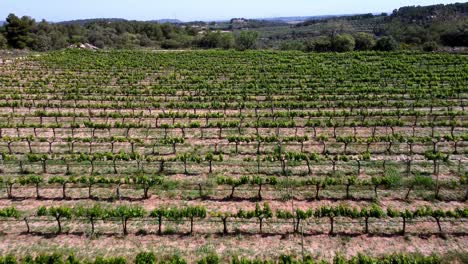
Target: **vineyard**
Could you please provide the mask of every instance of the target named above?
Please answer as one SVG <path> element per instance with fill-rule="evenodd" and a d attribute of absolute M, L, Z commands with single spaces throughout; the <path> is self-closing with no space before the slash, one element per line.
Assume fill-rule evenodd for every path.
<path fill-rule="evenodd" d="M 187 51 L 171 52 L 66 50 L 14 59 L 0 66 L 0 238 L 0 256 L 19 255 L 56 252 L 64 255 L 75 254 L 78 258 L 121 257 L 107 262 L 125 263 L 125 258 L 134 259 L 138 252 L 153 252 L 158 256 L 180 256 L 191 264 L 213 253 L 232 263 L 250 263 L 246 259 L 306 258 L 345 261 L 361 252 L 358 258 L 385 257 L 395 253 L 422 254 L 422 262 L 433 263 L 429 255 L 465 252 L 468 241 L 468 171 L 468 121 L 465 106 L 468 101 L 468 57 L 461 55 L 398 52 L 385 54 L 377 52 L 309 54 L 298 52 L 250 51 Z"/>

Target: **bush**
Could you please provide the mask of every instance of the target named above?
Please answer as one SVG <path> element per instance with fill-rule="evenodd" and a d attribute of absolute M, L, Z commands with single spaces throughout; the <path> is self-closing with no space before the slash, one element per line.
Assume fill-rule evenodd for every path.
<path fill-rule="evenodd" d="M 249 49 L 255 49 L 257 40 L 258 38 L 258 32 L 254 31 L 243 31 L 238 35 L 236 36 L 235 41 L 236 45 L 236 49 L 243 51 Z"/>
<path fill-rule="evenodd" d="M 215 254 L 211 254 L 205 257 L 206 258 L 201 259 L 196 263 L 200 264 L 217 264 L 221 263 L 220 258 Z"/>
<path fill-rule="evenodd" d="M 135 264 L 156 264 L 156 256 L 151 252 L 140 252 L 136 257 Z"/>
<path fill-rule="evenodd" d="M 374 36 L 371 34 L 361 32 L 355 35 L 355 50 L 365 51 L 366 50 L 372 50 L 374 47 L 376 42 Z"/>
<path fill-rule="evenodd" d="M 202 38 L 198 40 L 197 46 L 201 48 L 216 48 L 229 49 L 234 47 L 234 38 L 232 34 L 230 33 L 222 33 L 218 31 L 219 32 L 209 32 L 205 34 Z"/>
<path fill-rule="evenodd" d="M 166 49 L 179 49 L 183 47 L 183 44 L 176 40 L 170 39 L 162 42 L 161 47 L 161 48 Z"/>
<path fill-rule="evenodd" d="M 17 264 L 18 262 L 15 256 L 12 255 L 8 255 L 4 257 L 0 257 L 0 264 Z"/>
<path fill-rule="evenodd" d="M 431 52 L 439 50 L 437 49 L 439 48 L 437 43 L 433 41 L 429 42 L 424 43 L 423 47 L 423 51 L 427 52 Z"/>
<path fill-rule="evenodd" d="M 333 38 L 332 41 L 332 50 L 338 52 L 344 52 L 353 51 L 355 47 L 355 40 L 352 36 L 348 34 L 343 34 L 345 35 L 339 35 Z"/>
<path fill-rule="evenodd" d="M 399 49 L 399 44 L 394 38 L 390 36 L 391 37 L 383 37 L 378 40 L 375 46 L 375 49 L 379 51 L 394 51 Z"/>
<path fill-rule="evenodd" d="M 282 41 L 279 48 L 281 50 L 297 50 L 302 51 L 306 50 L 306 46 L 302 42 L 298 41 Z"/>
<path fill-rule="evenodd" d="M 308 45 L 310 49 L 311 47 L 310 45 L 312 45 L 312 49 L 313 51 L 320 52 L 324 52 L 331 51 L 332 45 L 330 38 L 326 37 L 322 37 L 318 38 Z"/>
<path fill-rule="evenodd" d="M 7 47 L 7 41 L 5 37 L 0 33 L 0 49 L 6 49 Z"/>

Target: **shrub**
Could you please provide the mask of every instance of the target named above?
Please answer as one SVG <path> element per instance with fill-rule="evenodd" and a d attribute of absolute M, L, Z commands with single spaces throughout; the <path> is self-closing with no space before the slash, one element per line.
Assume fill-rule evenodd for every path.
<path fill-rule="evenodd" d="M 355 47 L 355 40 L 352 35 L 347 34 L 343 34 L 345 35 L 339 35 L 332 39 L 332 50 L 338 52 L 342 52 L 353 51 Z"/>
<path fill-rule="evenodd" d="M 382 37 L 376 42 L 375 49 L 379 51 L 394 51 L 399 49 L 399 43 L 392 37 Z"/>

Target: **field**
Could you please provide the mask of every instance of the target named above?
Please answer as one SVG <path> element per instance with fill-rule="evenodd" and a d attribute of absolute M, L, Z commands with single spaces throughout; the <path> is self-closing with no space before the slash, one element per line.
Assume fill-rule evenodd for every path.
<path fill-rule="evenodd" d="M 0 66 L 0 150 L 1 155 L 0 255 L 21 255 L 57 252 L 92 260 L 96 256 L 134 258 L 138 252 L 150 251 L 163 258 L 177 254 L 191 263 L 214 252 L 226 261 L 232 256 L 265 259 L 277 258 L 284 254 L 299 258 L 305 255 L 329 261 L 339 254 L 351 258 L 359 253 L 377 257 L 396 253 L 441 254 L 460 254 L 466 258 L 468 208 L 467 203 L 468 122 L 465 108 L 468 101 L 468 57 L 464 55 L 429 53 L 343 53 L 311 54 L 296 52 L 250 51 L 179 51 L 175 52 L 66 50 L 9 60 Z"/>

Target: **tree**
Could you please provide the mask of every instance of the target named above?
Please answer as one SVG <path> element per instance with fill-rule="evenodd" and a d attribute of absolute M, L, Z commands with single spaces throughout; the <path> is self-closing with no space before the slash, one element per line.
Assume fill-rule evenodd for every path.
<path fill-rule="evenodd" d="M 355 40 L 352 35 L 346 34 L 342 34 L 344 35 L 339 35 L 334 37 L 332 40 L 332 49 L 337 52 L 342 52 L 353 51 L 355 47 Z"/>
<path fill-rule="evenodd" d="M 6 20 L 5 29 L 7 42 L 12 48 L 19 49 L 23 49 L 32 45 L 33 41 L 31 35 L 34 25 L 35 27 L 35 22 L 32 18 L 25 16 L 20 18 L 13 14 L 9 14 Z"/>
<path fill-rule="evenodd" d="M 376 42 L 374 37 L 373 35 L 368 33 L 360 32 L 355 35 L 355 50 L 363 51 L 368 50 L 372 50 Z"/>
<path fill-rule="evenodd" d="M 123 230 L 123 234 L 126 235 L 128 234 L 127 226 L 128 222 L 129 219 L 143 217 L 146 213 L 145 209 L 140 206 L 127 206 L 121 205 L 123 206 L 117 206 L 119 207 L 113 209 L 108 212 L 108 216 L 113 217 L 120 218 Z"/>
<path fill-rule="evenodd" d="M 202 48 L 216 48 L 229 49 L 233 47 L 234 45 L 234 39 L 232 33 L 221 33 L 220 31 L 214 32 L 208 31 L 208 32 L 204 34 L 202 38 L 198 41 L 198 46 Z"/>
<path fill-rule="evenodd" d="M 383 37 L 378 40 L 377 40 L 376 44 L 374 48 L 379 51 L 394 51 L 398 49 L 399 49 L 399 44 L 394 38 L 390 36 L 391 37 Z"/>
<path fill-rule="evenodd" d="M 327 52 L 331 50 L 332 48 L 332 43 L 329 37 L 325 36 L 321 36 L 313 41 L 309 46 L 308 50 L 312 48 L 313 51 L 320 52 Z"/>
<path fill-rule="evenodd" d="M 423 44 L 423 51 L 428 52 L 433 52 L 438 50 L 439 48 L 439 44 L 438 46 L 437 42 L 433 41 L 430 41 Z"/>
<path fill-rule="evenodd" d="M 236 35 L 235 38 L 236 49 L 242 51 L 250 49 L 254 49 L 256 47 L 256 43 L 259 36 L 257 31 L 243 31 Z"/>
<path fill-rule="evenodd" d="M 56 233 L 60 234 L 62 232 L 62 228 L 61 223 L 62 218 L 68 218 L 68 219 L 72 217 L 72 209 L 68 207 L 64 206 L 51 207 L 47 208 L 45 206 L 41 206 L 38 210 L 37 212 L 37 216 L 49 216 L 54 217 L 57 222 L 58 228 L 58 232 Z"/>

